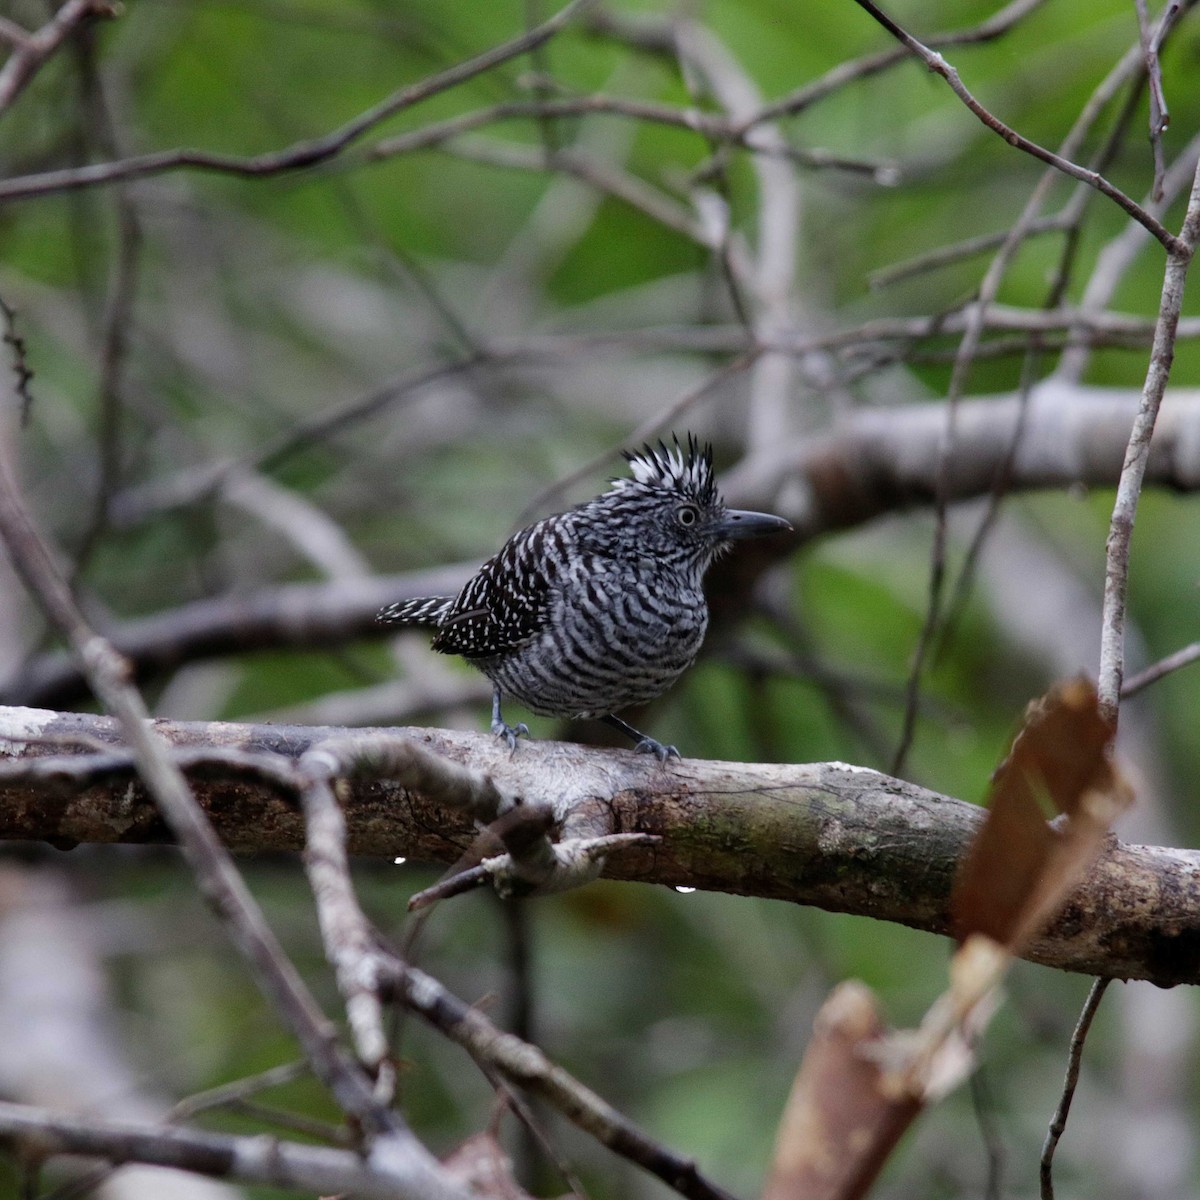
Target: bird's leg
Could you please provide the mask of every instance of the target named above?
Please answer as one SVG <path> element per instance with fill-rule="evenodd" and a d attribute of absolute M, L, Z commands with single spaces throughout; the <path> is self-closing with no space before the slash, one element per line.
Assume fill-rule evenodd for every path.
<path fill-rule="evenodd" d="M 491 732 L 498 738 L 506 742 L 510 750 L 515 750 L 519 736 L 523 735 L 528 736 L 529 732 L 527 725 L 521 722 L 515 726 L 509 726 L 501 717 L 501 692 L 499 686 L 494 686 L 491 723 Z"/>
<path fill-rule="evenodd" d="M 681 758 L 675 745 L 665 745 L 642 733 L 620 718 L 612 714 L 608 714 L 600 718 L 603 722 L 620 731 L 636 743 L 635 753 L 653 753 L 660 763 L 665 763 L 670 757 Z"/>

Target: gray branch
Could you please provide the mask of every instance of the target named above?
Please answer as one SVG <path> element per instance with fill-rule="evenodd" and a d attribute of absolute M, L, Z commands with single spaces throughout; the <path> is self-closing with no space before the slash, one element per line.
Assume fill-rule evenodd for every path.
<path fill-rule="evenodd" d="M 387 1141 L 368 1153 L 284 1141 L 264 1136 L 239 1136 L 167 1127 L 147 1122 L 64 1115 L 46 1109 L 0 1102 L 0 1138 L 26 1145 L 39 1156 L 76 1155 L 122 1163 L 138 1162 L 176 1168 L 214 1177 L 331 1194 L 347 1193 L 365 1200 L 395 1200 L 400 1196 L 424 1200 L 466 1193 L 431 1190 L 427 1172 L 419 1171 Z"/>
<path fill-rule="evenodd" d="M 766 897 L 883 919 L 940 934 L 950 931 L 949 894 L 956 865 L 979 827 L 981 809 L 878 773 L 837 763 L 798 765 L 739 764 L 688 760 L 663 768 L 634 754 L 549 742 L 523 743 L 513 755 L 488 735 L 412 729 L 404 732 L 438 755 L 489 776 L 500 791 L 549 808 L 562 842 L 631 833 L 654 835 L 657 845 L 626 847 L 604 859 L 604 874 L 611 878 Z M 1200 852 L 1112 841 L 1054 923 L 1025 952 L 1031 960 L 1066 970 L 1169 984 L 1200 981 Z M 116 727 L 106 718 L 26 709 L 0 709 L 0 751 L 12 760 L 0 767 L 0 837 L 56 842 L 169 842 L 162 818 L 114 754 L 101 775 L 85 764 L 97 743 L 117 744 Z M 226 845 L 248 851 L 298 851 L 305 843 L 302 815 L 270 773 L 247 770 L 245 754 L 294 760 L 315 744 L 348 732 L 326 728 L 161 722 L 156 727 L 176 750 L 206 755 L 200 763 L 179 757 L 197 796 Z M 464 811 L 439 805 L 421 790 L 383 781 L 351 782 L 345 804 L 348 850 L 354 854 L 455 864 L 476 842 L 476 825 Z"/>
<path fill-rule="evenodd" d="M 938 486 L 938 448 L 945 429 L 946 406 L 934 404 L 856 410 L 826 433 L 747 458 L 723 480 L 730 503 L 780 512 L 794 524 L 797 535 L 752 556 L 759 569 L 808 540 L 909 508 L 931 505 Z M 409 597 L 455 593 L 478 565 L 473 562 L 397 576 L 280 586 L 183 605 L 153 616 L 126 621 L 107 631 L 110 642 L 129 660 L 139 681 L 154 678 L 190 662 L 260 649 L 333 647 L 360 638 L 390 635 L 374 618 L 384 604 Z M 1022 437 L 1006 484 L 1010 492 L 1066 488 L 1074 485 L 1115 486 L 1139 398 L 1133 390 L 1083 387 L 1048 381 L 1031 392 Z M 1021 403 L 1016 395 L 977 398 L 960 405 L 956 429 L 956 450 L 946 486 L 952 503 L 989 495 L 1005 466 Z M 1145 475 L 1146 483 L 1188 493 L 1200 487 L 1200 390 L 1175 389 L 1158 420 Z M 0 703 L 66 708 L 88 696 L 81 672 L 66 653 L 52 652 L 36 657 L 21 675 L 0 687 Z M 710 591 L 745 595 L 745 579 L 737 576 L 748 560 L 744 554 L 717 564 Z"/>

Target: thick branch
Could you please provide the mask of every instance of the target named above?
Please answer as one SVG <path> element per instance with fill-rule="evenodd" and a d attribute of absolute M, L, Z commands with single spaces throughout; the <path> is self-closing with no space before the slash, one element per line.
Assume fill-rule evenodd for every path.
<path fill-rule="evenodd" d="M 394 629 L 379 625 L 374 618 L 381 607 L 396 600 L 427 595 L 456 593 L 478 564 L 464 564 L 398 576 L 340 580 L 311 584 L 290 584 L 193 602 L 165 612 L 125 622 L 109 631 L 109 641 L 129 660 L 138 682 L 157 677 L 188 662 L 270 648 L 336 646 L 363 636 L 394 636 Z M 88 696 L 82 674 L 67 653 L 50 653 L 34 659 L 20 677 L 8 683 L 0 694 L 3 702 L 66 707 Z"/>
<path fill-rule="evenodd" d="M 724 480 L 730 502 L 782 512 L 796 527 L 797 536 L 754 551 L 762 556 L 791 552 L 796 544 L 912 507 L 931 505 L 937 489 L 938 447 L 945 428 L 945 405 L 935 403 L 891 409 L 863 409 L 850 414 L 828 432 L 745 462 Z M 456 593 L 476 566 L 468 563 L 392 577 L 286 585 L 196 602 L 108 629 L 109 640 L 129 660 L 139 681 L 157 677 L 188 662 L 260 649 L 334 647 L 362 637 L 390 636 L 393 631 L 376 623 L 374 614 L 387 602 L 420 595 Z M 1087 485 L 1115 486 L 1139 397 L 1131 390 L 1064 386 L 1049 382 L 1032 391 L 1024 418 L 1026 431 L 1006 478 L 1009 492 Z M 1009 454 L 1013 428 L 1021 415 L 1018 396 L 973 399 L 962 406 L 958 419 L 956 455 L 947 484 L 951 501 L 965 501 L 990 494 Z M 1200 488 L 1200 390 L 1176 390 L 1159 417 L 1145 481 L 1186 493 Z M 21 676 L 0 687 L 0 703 L 66 708 L 88 697 L 80 671 L 67 655 L 52 652 L 35 658 Z M 744 551 L 716 565 L 709 588 L 718 612 L 725 592 L 745 593 L 735 585 L 753 557 Z"/>
<path fill-rule="evenodd" d="M 500 789 L 552 806 L 564 838 L 635 832 L 660 836 L 657 847 L 626 849 L 606 860 L 608 877 L 774 898 L 887 920 L 938 933 L 949 929 L 948 900 L 954 869 L 979 825 L 979 808 L 867 770 L 837 764 L 775 765 L 683 761 L 664 769 L 629 752 L 591 750 L 571 745 L 533 741 L 511 755 L 490 736 L 413 729 L 410 736 L 430 749 L 489 774 Z M 1169 984 L 1200 981 L 1200 852 L 1119 844 L 1114 840 L 1049 931 L 1028 948 L 1027 958 L 1062 969 Z M 114 725 L 105 718 L 32 710 L 0 709 L 0 743 L 16 758 L 0 781 L 0 837 L 69 842 L 162 842 L 170 839 L 160 816 L 126 773 L 84 783 L 38 772 L 38 760 L 86 739 L 115 742 Z M 382 782 L 352 783 L 345 808 L 351 853 L 454 863 L 474 840 L 475 830 L 465 815 L 437 808 L 423 793 Z M 305 841 L 301 813 L 281 789 L 233 765 L 187 769 L 197 795 L 227 845 L 244 850 L 299 850 Z M 176 746 L 266 752 L 295 758 L 320 741 L 346 732 L 325 728 L 157 722 L 160 733 Z"/>

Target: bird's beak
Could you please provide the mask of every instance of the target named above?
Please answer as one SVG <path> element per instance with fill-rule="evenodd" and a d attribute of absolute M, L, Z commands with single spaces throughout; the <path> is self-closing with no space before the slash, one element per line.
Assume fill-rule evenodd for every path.
<path fill-rule="evenodd" d="M 793 528 L 787 520 L 773 515 L 741 510 L 727 510 L 714 525 L 714 531 L 722 540 L 738 540 L 767 535 L 791 532 Z"/>

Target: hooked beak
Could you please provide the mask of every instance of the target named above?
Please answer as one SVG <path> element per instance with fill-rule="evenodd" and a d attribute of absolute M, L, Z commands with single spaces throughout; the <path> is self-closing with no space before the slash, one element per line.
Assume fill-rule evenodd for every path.
<path fill-rule="evenodd" d="M 727 510 L 714 526 L 714 532 L 723 540 L 739 540 L 767 535 L 791 532 L 793 528 L 787 520 L 773 515 L 741 510 Z"/>

